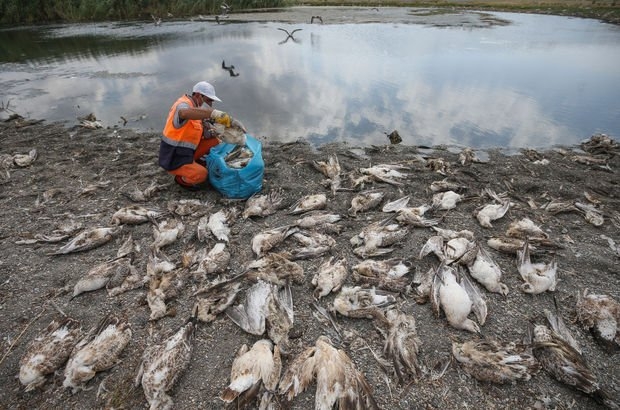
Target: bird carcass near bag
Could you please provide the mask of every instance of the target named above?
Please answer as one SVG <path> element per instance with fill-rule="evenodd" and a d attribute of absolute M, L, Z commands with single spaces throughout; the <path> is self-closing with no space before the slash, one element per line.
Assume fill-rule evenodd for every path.
<path fill-rule="evenodd" d="M 262 156 L 262 143 L 248 134 L 243 134 L 242 138 L 237 133 L 231 132 L 221 134 L 222 143 L 212 148 L 206 158 L 209 182 L 216 189 L 225 197 L 237 199 L 245 199 L 258 192 L 262 189 L 264 169 L 264 162 Z"/>

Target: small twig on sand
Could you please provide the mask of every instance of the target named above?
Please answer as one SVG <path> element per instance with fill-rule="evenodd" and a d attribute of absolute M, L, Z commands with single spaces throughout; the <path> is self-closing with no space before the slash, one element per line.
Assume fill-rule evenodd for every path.
<path fill-rule="evenodd" d="M 54 301 L 50 300 L 49 302 L 62 316 L 67 317 L 67 314 L 61 309 L 60 308 Z"/>
<path fill-rule="evenodd" d="M 2 363 L 16 345 L 28 328 L 37 320 L 38 320 L 47 309 L 44 307 L 39 314 L 32 319 L 21 332 L 18 336 L 9 347 L 7 351 L 0 360 L 0 366 Z"/>

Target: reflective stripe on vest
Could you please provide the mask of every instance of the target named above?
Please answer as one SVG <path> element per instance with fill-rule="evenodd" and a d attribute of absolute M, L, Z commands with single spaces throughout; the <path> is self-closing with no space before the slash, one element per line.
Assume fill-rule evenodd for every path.
<path fill-rule="evenodd" d="M 180 103 L 187 103 L 190 107 L 194 106 L 193 102 L 189 96 L 183 95 L 174 103 L 169 112 L 165 127 L 164 128 L 162 137 L 162 141 L 172 146 L 184 147 L 192 149 L 196 149 L 202 136 L 203 128 L 201 120 L 187 120 L 185 124 L 179 128 L 174 128 L 174 118 L 177 108 Z"/>

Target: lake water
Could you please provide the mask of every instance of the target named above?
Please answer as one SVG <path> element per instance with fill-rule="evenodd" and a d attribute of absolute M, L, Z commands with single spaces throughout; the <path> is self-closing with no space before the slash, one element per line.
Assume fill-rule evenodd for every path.
<path fill-rule="evenodd" d="M 386 133 L 397 129 L 407 145 L 457 144 L 475 147 L 538 148 L 574 144 L 599 132 L 620 138 L 620 27 L 586 19 L 503 13 L 492 14 L 511 23 L 487 28 L 441 27 L 417 24 L 289 24 L 274 22 L 242 22 L 219 25 L 212 21 L 175 21 L 156 26 L 150 22 L 44 26 L 0 30 L 0 101 L 23 116 L 77 124 L 77 117 L 93 112 L 104 125 L 122 127 L 121 116 L 128 120 L 127 127 L 160 132 L 171 104 L 200 80 L 212 81 L 222 102 L 215 106 L 242 120 L 252 135 L 280 141 L 309 140 L 314 146 L 334 141 L 362 145 L 387 143 Z M 294 34 L 294 41 L 277 28 L 302 29 Z M 222 61 L 235 66 L 235 78 L 221 67 Z"/>

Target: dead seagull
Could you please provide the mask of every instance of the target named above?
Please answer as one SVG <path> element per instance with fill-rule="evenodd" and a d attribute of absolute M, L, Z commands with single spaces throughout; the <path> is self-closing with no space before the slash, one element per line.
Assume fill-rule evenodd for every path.
<path fill-rule="evenodd" d="M 557 281 L 557 263 L 555 257 L 548 263 L 532 263 L 530 257 L 529 244 L 527 240 L 524 243 L 522 250 L 517 251 L 517 264 L 518 270 L 522 278 L 525 283 L 521 287 L 524 293 L 539 294 L 546 291 L 555 292 Z"/>
<path fill-rule="evenodd" d="M 63 383 L 63 387 L 72 389 L 73 394 L 84 388 L 84 384 L 94 377 L 97 372 L 107 370 L 118 363 L 120 355 L 131 339 L 132 333 L 130 326 L 126 319 L 112 315 L 108 315 L 95 327 L 76 345 L 67 363 L 64 373 L 65 379 Z"/>
<path fill-rule="evenodd" d="M 81 336 L 81 326 L 79 322 L 70 318 L 66 318 L 60 321 L 53 320 L 42 333 L 30 342 L 26 348 L 26 352 L 22 357 L 20 361 L 19 380 L 26 387 L 24 391 L 30 391 L 44 384 L 48 375 L 52 374 L 61 368 L 69 357 L 71 352 Z"/>
<path fill-rule="evenodd" d="M 121 231 L 121 227 L 103 227 L 99 228 L 94 228 L 82 231 L 81 233 L 76 236 L 69 242 L 51 255 L 59 255 L 89 250 L 100 246 L 108 242 L 117 234 Z"/>
<path fill-rule="evenodd" d="M 608 295 L 591 293 L 587 289 L 577 295 L 576 310 L 576 317 L 578 321 L 584 328 L 588 329 L 595 335 L 597 342 L 610 351 L 616 351 L 620 350 L 620 303 Z"/>
<path fill-rule="evenodd" d="M 151 409 L 173 409 L 173 400 L 167 393 L 173 386 L 190 362 L 193 345 L 192 341 L 195 330 L 195 317 L 193 317 L 174 334 L 159 344 L 150 346 L 145 349 L 135 382 L 136 387 L 141 385 Z"/>
<path fill-rule="evenodd" d="M 308 348 L 293 360 L 283 375 L 279 385 L 279 393 L 286 396 L 289 401 L 307 389 L 312 381 L 316 379 L 315 409 L 332 409 L 336 404 L 339 409 L 380 409 L 372 396 L 371 387 L 362 373 L 356 368 L 354 363 L 344 351 L 334 347 L 328 337 L 320 336 L 316 341 L 314 346 Z"/>
<path fill-rule="evenodd" d="M 555 331 L 550 329 L 544 325 L 536 325 L 533 332 L 533 341 L 532 345 L 533 353 L 545 371 L 546 371 L 557 380 L 586 394 L 611 408 L 617 409 L 618 405 L 611 400 L 606 392 L 602 390 L 598 382 L 596 375 L 588 365 L 587 361 L 579 351 L 578 351 Z"/>
<path fill-rule="evenodd" d="M 252 401 L 263 388 L 272 393 L 277 387 L 282 368 L 279 347 L 273 345 L 272 341 L 268 339 L 263 339 L 256 341 L 250 350 L 246 344 L 241 346 L 237 353 L 232 365 L 230 377 L 230 383 L 220 395 L 220 399 L 226 403 L 231 403 L 235 402 L 234 408 L 243 408 Z"/>
<path fill-rule="evenodd" d="M 513 343 L 507 343 L 494 340 L 473 340 L 462 343 L 458 342 L 452 342 L 452 352 L 454 357 L 465 371 L 479 381 L 501 384 L 512 383 L 519 380 L 525 381 L 530 380 L 532 375 L 539 371 L 540 365 L 526 346 Z"/>

